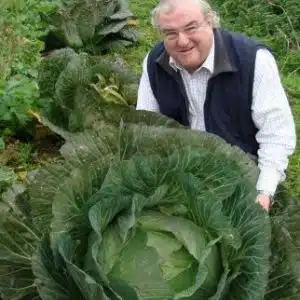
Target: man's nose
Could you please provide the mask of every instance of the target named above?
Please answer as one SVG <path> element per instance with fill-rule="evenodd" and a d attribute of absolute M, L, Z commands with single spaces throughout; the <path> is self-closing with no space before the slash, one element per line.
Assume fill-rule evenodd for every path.
<path fill-rule="evenodd" d="M 177 42 L 178 46 L 182 47 L 186 46 L 189 42 L 189 39 L 188 38 L 184 33 L 180 32 L 178 34 Z"/>

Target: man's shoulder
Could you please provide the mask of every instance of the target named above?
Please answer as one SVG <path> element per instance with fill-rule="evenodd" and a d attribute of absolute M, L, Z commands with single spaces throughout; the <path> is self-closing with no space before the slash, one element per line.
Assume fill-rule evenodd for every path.
<path fill-rule="evenodd" d="M 164 43 L 161 41 L 160 41 L 156 43 L 152 48 L 149 53 L 148 57 L 151 59 L 155 59 L 159 57 L 165 50 Z"/>
<path fill-rule="evenodd" d="M 255 48 L 264 48 L 270 50 L 271 50 L 267 45 L 260 41 L 256 38 L 251 36 L 246 35 L 245 33 L 227 30 L 225 29 L 220 29 L 220 31 L 223 37 L 229 39 L 234 42 L 238 44 L 247 45 L 248 47 L 251 46 Z"/>
<path fill-rule="evenodd" d="M 240 32 L 223 29 L 220 29 L 220 31 L 223 37 L 225 38 L 229 38 L 236 41 L 240 41 L 252 43 L 258 43 L 258 41 L 254 38 L 250 37 L 245 34 Z"/>

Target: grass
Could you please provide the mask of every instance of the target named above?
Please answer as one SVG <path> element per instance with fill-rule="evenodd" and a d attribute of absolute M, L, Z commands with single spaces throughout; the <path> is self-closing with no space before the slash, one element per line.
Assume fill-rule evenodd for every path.
<path fill-rule="evenodd" d="M 0 34 L 3 38 L 1 39 L 0 46 L 0 68 L 1 72 L 0 77 L 0 82 L 6 79 L 10 71 L 10 65 L 12 64 L 13 60 L 13 50 L 15 47 L 17 43 L 17 41 L 13 38 L 12 33 L 12 28 L 10 28 L 10 27 L 0 23 Z"/>
<path fill-rule="evenodd" d="M 291 193 L 295 196 L 300 197 L 300 145 L 299 141 L 300 131 L 300 75 L 296 76 L 292 74 L 293 75 L 287 75 L 283 76 L 283 83 L 287 91 L 292 108 L 293 113 L 296 125 L 297 141 L 297 147 L 294 155 L 291 157 L 287 173 L 287 179 L 285 184 Z"/>
<path fill-rule="evenodd" d="M 154 44 L 159 40 L 159 36 L 156 30 L 151 25 L 150 13 L 157 3 L 157 1 L 151 0 L 143 1 L 143 4 L 141 6 L 141 2 L 136 0 L 131 0 L 131 8 L 132 12 L 136 15 L 139 21 L 138 28 L 139 33 L 140 31 L 141 37 L 138 45 L 128 49 L 127 53 L 121 56 L 127 61 L 130 66 L 136 73 L 141 74 L 141 68 L 143 60 L 148 51 L 150 51 Z"/>

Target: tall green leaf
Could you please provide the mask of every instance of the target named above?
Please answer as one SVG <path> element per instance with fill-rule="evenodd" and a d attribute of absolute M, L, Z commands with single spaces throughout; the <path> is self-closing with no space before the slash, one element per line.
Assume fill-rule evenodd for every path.
<path fill-rule="evenodd" d="M 0 294 L 3 300 L 17 300 L 29 295 L 36 295 L 36 289 L 34 283 L 34 276 L 31 267 L 31 258 L 40 240 L 39 233 L 29 221 L 24 216 L 7 212 L 1 212 L 0 219 Z"/>

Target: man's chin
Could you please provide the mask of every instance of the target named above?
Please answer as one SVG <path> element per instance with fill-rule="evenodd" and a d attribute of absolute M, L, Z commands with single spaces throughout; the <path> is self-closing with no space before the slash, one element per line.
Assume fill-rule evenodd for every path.
<path fill-rule="evenodd" d="M 194 70 L 198 69 L 201 65 L 200 63 L 192 61 L 182 61 L 181 63 L 182 67 L 186 69 L 187 70 Z"/>

